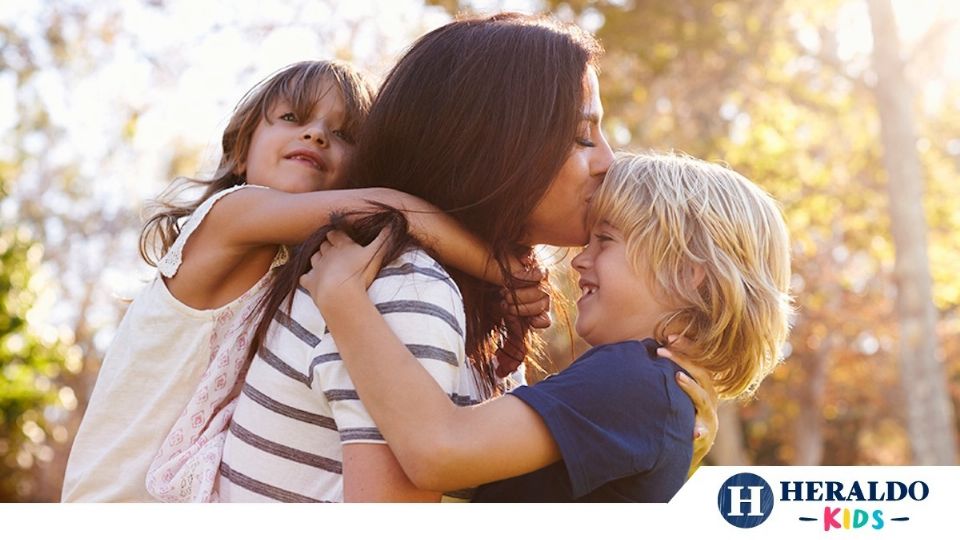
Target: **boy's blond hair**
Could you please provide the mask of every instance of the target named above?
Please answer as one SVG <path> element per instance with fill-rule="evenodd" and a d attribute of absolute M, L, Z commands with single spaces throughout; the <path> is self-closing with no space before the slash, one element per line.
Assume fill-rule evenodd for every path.
<path fill-rule="evenodd" d="M 781 347 L 788 336 L 791 302 L 789 294 L 790 262 L 788 233 L 777 203 L 759 187 L 728 168 L 676 153 L 664 154 L 619 155 L 610 168 L 601 187 L 593 197 L 590 213 L 591 226 L 601 220 L 621 231 L 625 238 L 628 262 L 638 274 L 649 280 L 655 295 L 667 305 L 676 307 L 659 321 L 653 337 L 664 344 L 668 333 L 682 334 L 693 342 L 692 351 L 684 351 L 689 359 L 714 372 L 714 381 L 720 397 L 731 398 L 750 394 L 781 359 Z"/>

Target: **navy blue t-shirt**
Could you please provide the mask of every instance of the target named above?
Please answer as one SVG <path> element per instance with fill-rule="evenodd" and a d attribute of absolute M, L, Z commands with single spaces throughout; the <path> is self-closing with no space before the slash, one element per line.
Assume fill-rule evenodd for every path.
<path fill-rule="evenodd" d="M 597 346 L 576 360 L 571 366 L 533 386 L 516 388 L 512 393 L 536 411 L 545 422 L 560 450 L 562 461 L 527 474 L 481 486 L 474 495 L 473 502 L 668 502 L 683 484 L 692 458 L 692 440 L 695 412 L 691 400 L 676 383 L 674 374 L 682 369 L 670 360 L 656 358 L 657 342 L 652 339 Z"/>

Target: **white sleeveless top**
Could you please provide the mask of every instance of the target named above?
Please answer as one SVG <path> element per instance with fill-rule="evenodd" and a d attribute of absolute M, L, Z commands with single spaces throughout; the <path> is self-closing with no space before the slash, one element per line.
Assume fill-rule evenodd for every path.
<path fill-rule="evenodd" d="M 180 267 L 185 244 L 215 203 L 229 193 L 249 186 L 243 185 L 218 192 L 203 203 L 185 223 L 178 238 L 158 264 L 158 274 L 130 305 L 101 366 L 97 382 L 73 445 L 66 470 L 62 498 L 63 502 L 155 502 L 145 488 L 146 473 L 160 445 L 189 400 L 218 348 L 220 337 L 237 325 L 266 290 L 269 272 L 240 297 L 220 308 L 204 310 L 194 309 L 177 300 L 168 289 L 162 277 L 173 277 Z M 286 262 L 287 250 L 281 247 L 270 270 Z"/>

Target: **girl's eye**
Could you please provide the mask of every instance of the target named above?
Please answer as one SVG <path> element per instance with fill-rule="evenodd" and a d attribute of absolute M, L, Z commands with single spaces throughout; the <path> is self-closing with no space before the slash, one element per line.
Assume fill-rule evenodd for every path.
<path fill-rule="evenodd" d="M 576 141 L 577 144 L 583 147 L 591 148 L 596 147 L 596 143 L 594 142 L 588 138 L 577 138 Z"/>
<path fill-rule="evenodd" d="M 612 241 L 614 239 L 613 238 L 607 235 L 603 234 L 594 234 L 594 237 L 600 242 Z"/>
<path fill-rule="evenodd" d="M 280 116 L 280 119 L 285 121 L 296 122 L 297 120 L 296 115 L 292 112 L 287 112 Z"/>
<path fill-rule="evenodd" d="M 355 143 L 354 138 L 347 134 L 344 130 L 333 130 L 333 134 L 346 143 L 351 145 Z"/>

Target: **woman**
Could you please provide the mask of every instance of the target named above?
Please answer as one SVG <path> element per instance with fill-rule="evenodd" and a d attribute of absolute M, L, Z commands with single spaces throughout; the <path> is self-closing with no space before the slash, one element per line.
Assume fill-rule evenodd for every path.
<path fill-rule="evenodd" d="M 614 156 L 599 127 L 602 114 L 595 66 L 602 49 L 593 37 L 574 26 L 517 14 L 502 14 L 487 18 L 458 20 L 429 33 L 415 43 L 388 76 L 369 115 L 347 177 L 358 187 L 383 186 L 411 193 L 446 211 L 488 244 L 508 283 L 510 258 L 528 256 L 534 244 L 573 246 L 587 243 L 586 209 Z M 309 257 L 323 234 L 307 244 L 272 289 L 258 335 L 263 339 L 247 377 L 225 448 L 219 487 L 223 501 L 402 500 L 437 500 L 440 494 L 420 491 L 409 482 L 358 399 L 323 320 L 308 294 L 296 290 L 296 281 L 309 265 Z M 506 327 L 498 289 L 456 271 L 447 272 L 422 251 L 403 251 L 403 242 L 396 242 L 385 260 L 393 260 L 373 283 L 369 294 L 394 331 L 456 403 L 475 403 L 500 391 L 493 363 L 498 337 L 508 333 L 513 340 L 530 337 L 526 325 Z M 688 392 L 710 421 L 716 413 L 702 388 L 691 386 Z M 700 458 L 713 438 L 700 446 Z"/>

